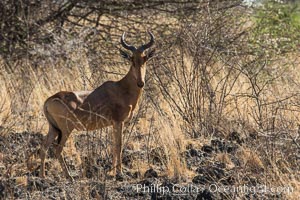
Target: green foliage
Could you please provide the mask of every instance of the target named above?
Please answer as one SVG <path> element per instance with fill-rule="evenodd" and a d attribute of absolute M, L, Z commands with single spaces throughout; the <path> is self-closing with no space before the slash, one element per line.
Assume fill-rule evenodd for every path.
<path fill-rule="evenodd" d="M 296 50 L 299 48 L 300 30 L 300 8 L 299 3 L 281 3 L 277 1 L 273 0 L 272 1 L 264 1 L 259 6 L 255 8 L 254 17 L 255 28 L 253 30 L 253 43 L 261 48 L 265 50 L 267 54 L 273 54 L 271 53 L 279 54 L 291 52 Z"/>

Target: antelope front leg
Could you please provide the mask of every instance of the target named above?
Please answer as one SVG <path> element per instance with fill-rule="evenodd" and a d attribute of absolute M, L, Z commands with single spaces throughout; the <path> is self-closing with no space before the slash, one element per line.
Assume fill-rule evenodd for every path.
<path fill-rule="evenodd" d="M 113 142 L 113 174 L 115 175 L 117 170 L 117 173 L 122 174 L 122 137 L 124 122 L 116 122 L 114 125 Z"/>
<path fill-rule="evenodd" d="M 69 180 L 74 181 L 72 176 L 70 174 L 63 157 L 62 154 L 63 147 L 64 147 L 67 140 L 70 134 L 71 133 L 64 132 L 64 134 L 62 136 L 61 140 L 58 145 L 54 148 L 56 148 L 56 153 L 55 151 L 56 156 L 60 163 L 62 169 L 64 173 L 66 178 L 71 179 Z"/>

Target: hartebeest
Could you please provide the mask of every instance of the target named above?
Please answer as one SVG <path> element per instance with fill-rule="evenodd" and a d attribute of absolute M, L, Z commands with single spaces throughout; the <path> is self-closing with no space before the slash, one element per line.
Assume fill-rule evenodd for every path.
<path fill-rule="evenodd" d="M 115 176 L 116 172 L 122 173 L 122 162 L 121 158 L 122 146 L 122 134 L 124 123 L 132 118 L 134 110 L 141 95 L 145 82 L 145 76 L 146 68 L 145 63 L 153 56 L 154 50 L 145 53 L 154 43 L 154 37 L 152 33 L 148 32 L 151 38 L 149 42 L 137 48 L 125 42 L 125 31 L 121 37 L 121 43 L 124 48 L 132 52 L 132 57 L 124 51 L 120 50 L 122 57 L 128 59 L 131 63 L 130 71 L 119 81 L 107 81 L 93 91 L 83 91 L 79 92 L 63 91 L 57 93 L 46 100 L 44 104 L 44 112 L 49 124 L 49 131 L 41 147 L 40 152 L 41 165 L 40 168 L 40 177 L 45 177 L 45 159 L 47 150 L 57 137 L 57 144 L 55 147 L 55 154 L 58 159 L 66 177 L 73 179 L 70 175 L 67 167 L 61 154 L 64 146 L 68 138 L 73 130 L 94 130 L 109 126 L 113 126 L 113 149 L 112 172 Z"/>

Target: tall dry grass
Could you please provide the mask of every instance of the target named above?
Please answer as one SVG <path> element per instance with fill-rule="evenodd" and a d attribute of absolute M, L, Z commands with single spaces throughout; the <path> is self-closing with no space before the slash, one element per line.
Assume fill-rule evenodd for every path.
<path fill-rule="evenodd" d="M 69 91 L 92 90 L 107 80 L 118 80 L 124 75 L 129 68 L 129 63 L 121 60 L 121 56 L 117 55 L 111 61 L 99 66 L 99 71 L 93 71 L 89 65 L 89 60 L 84 46 L 80 44 L 80 37 L 76 43 L 59 38 L 56 44 L 44 49 L 37 47 L 34 53 L 37 57 L 44 56 L 50 58 L 35 62 L 31 62 L 29 58 L 16 62 L 10 70 L 7 70 L 7 66 L 3 61 L 1 64 L 1 80 L 2 84 L 1 91 L 2 96 L 1 101 L 1 133 L 2 136 L 16 132 L 30 132 L 46 134 L 48 130 L 48 125 L 44 116 L 42 109 L 44 101 L 50 96 L 59 91 Z M 167 109 L 163 110 L 155 110 L 157 109 L 149 96 L 148 85 L 135 113 L 134 120 L 126 130 L 124 135 L 125 143 L 125 148 L 128 143 L 134 146 L 133 151 L 138 151 L 145 148 L 144 143 L 146 143 L 147 152 L 150 154 L 153 149 L 161 149 L 159 156 L 167 159 L 163 161 L 163 168 L 167 174 L 180 178 L 183 174 L 185 168 L 184 162 L 179 156 L 184 147 L 185 136 L 180 128 L 180 119 L 174 119 L 171 113 L 168 114 L 168 105 L 162 101 L 160 105 Z M 94 155 L 101 155 L 108 159 L 107 154 L 103 155 L 107 148 L 110 152 L 110 139 L 111 129 L 107 129 L 100 131 L 81 133 L 78 134 L 87 134 L 88 140 L 97 141 L 102 141 L 103 145 L 99 144 L 91 149 L 84 149 L 82 153 L 77 152 L 73 141 L 67 143 L 67 148 L 63 151 L 67 157 L 71 157 L 86 156 L 94 162 Z M 132 138 L 137 135 L 145 135 L 144 140 L 140 141 L 131 142 Z M 152 161 L 148 159 L 148 164 L 138 170 L 142 172 L 149 168 L 153 167 Z M 82 160 L 78 158 L 70 161 L 75 162 L 76 166 L 80 166 Z M 55 166 L 53 170 L 59 168 L 56 161 L 54 159 Z M 144 159 L 140 158 L 140 163 L 144 163 Z M 83 168 L 88 168 L 87 162 Z M 63 51 L 63 55 L 58 53 Z M 149 88 L 153 87 L 149 83 Z M 100 150 L 96 150 L 99 146 Z"/>
<path fill-rule="evenodd" d="M 299 108 L 299 53 L 291 54 L 270 59 L 253 55 L 243 55 L 243 48 L 247 47 L 247 35 L 231 44 L 227 43 L 244 31 L 233 21 L 214 21 L 207 15 L 199 23 L 185 24 L 178 28 L 169 41 L 160 34 L 157 38 L 157 55 L 148 65 L 145 90 L 134 117 L 124 133 L 124 151 L 134 155 L 129 170 L 143 174 L 148 168 L 155 168 L 163 175 L 177 179 L 191 178 L 194 174 L 188 170 L 182 154 L 190 143 L 200 148 L 212 138 L 225 138 L 231 133 L 235 131 L 244 136 L 246 142 L 235 156 L 241 160 L 243 168 L 237 173 L 240 177 L 255 176 L 267 185 L 292 185 L 295 190 L 291 197 L 299 193 Z M 1 136 L 23 131 L 47 134 L 47 124 L 42 112 L 43 102 L 51 95 L 62 90 L 92 90 L 107 80 L 119 80 L 129 68 L 129 64 L 120 57 L 117 49 L 107 49 L 109 55 L 97 54 L 97 48 L 108 48 L 104 46 L 92 48 L 95 52 L 85 45 L 85 38 L 90 32 L 80 31 L 81 35 L 70 38 L 66 35 L 56 36 L 54 44 L 35 47 L 27 58 L 8 64 L 1 60 L 0 65 L 0 85 L 0 132 Z M 105 180 L 104 175 L 111 164 L 110 147 L 110 128 L 100 131 L 72 133 L 83 137 L 76 142 L 73 136 L 64 151 L 68 163 L 79 169 L 78 173 L 82 181 L 93 169 L 89 166 L 102 166 L 95 179 Z M 51 174 L 56 174 L 60 169 L 57 160 L 50 158 L 51 166 Z M 217 155 L 215 159 L 233 165 L 232 161 L 228 159 L 228 155 Z M 234 27 L 223 27 L 218 29 L 221 23 L 232 23 Z M 22 177 L 23 171 L 16 170 L 15 175 Z M 217 20 L 222 13 L 212 19 Z M 18 182 L 24 183 L 21 177 Z M 117 40 L 111 43 L 118 44 Z M 140 154 L 143 150 L 146 154 Z"/>

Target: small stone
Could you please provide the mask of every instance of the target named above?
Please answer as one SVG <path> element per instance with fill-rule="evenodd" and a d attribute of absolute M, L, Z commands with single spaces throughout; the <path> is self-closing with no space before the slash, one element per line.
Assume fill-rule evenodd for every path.
<path fill-rule="evenodd" d="M 213 148 L 212 147 L 208 145 L 204 145 L 201 149 L 202 151 L 209 154 L 213 152 Z"/>
<path fill-rule="evenodd" d="M 124 180 L 124 176 L 120 173 L 117 173 L 115 178 L 116 180 L 117 181 L 123 182 L 122 181 Z"/>
<path fill-rule="evenodd" d="M 206 189 L 202 191 L 198 194 L 196 199 L 199 200 L 212 200 L 213 198 L 213 194 L 208 190 Z"/>
<path fill-rule="evenodd" d="M 216 167 L 212 167 L 210 168 L 209 168 L 208 172 L 209 176 L 214 177 L 217 179 L 219 179 L 225 176 L 225 171 L 223 169 Z"/>
<path fill-rule="evenodd" d="M 145 178 L 157 178 L 158 176 L 157 172 L 153 169 L 152 168 L 148 170 L 147 170 L 144 175 Z"/>
<path fill-rule="evenodd" d="M 193 157 L 198 156 L 198 151 L 197 150 L 192 148 L 192 149 L 189 150 L 189 152 L 192 158 Z"/>
<path fill-rule="evenodd" d="M 236 144 L 229 144 L 231 145 L 227 145 L 226 148 L 226 152 L 228 153 L 232 153 L 236 152 L 237 148 L 238 150 L 238 145 Z"/>
<path fill-rule="evenodd" d="M 240 134 L 238 132 L 234 131 L 230 133 L 228 137 L 228 140 L 231 141 L 235 141 L 239 144 L 245 143 L 244 142 L 243 138 L 241 138 Z"/>
<path fill-rule="evenodd" d="M 212 140 L 211 141 L 211 145 L 218 151 L 224 152 L 226 148 L 226 146 L 225 142 L 219 139 L 214 139 Z"/>
<path fill-rule="evenodd" d="M 205 170 L 203 167 L 198 167 L 196 170 L 197 173 L 200 174 L 204 174 Z"/>
<path fill-rule="evenodd" d="M 193 183 L 198 184 L 205 184 L 209 182 L 209 181 L 205 176 L 201 175 L 198 175 L 194 177 L 192 181 Z"/>

